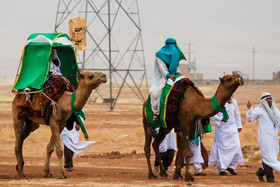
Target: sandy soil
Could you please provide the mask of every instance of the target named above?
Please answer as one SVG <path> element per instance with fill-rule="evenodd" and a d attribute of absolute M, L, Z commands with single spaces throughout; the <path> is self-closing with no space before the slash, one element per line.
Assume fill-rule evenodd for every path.
<path fill-rule="evenodd" d="M 204 172 L 208 175 L 196 177 L 194 182 L 187 182 L 183 180 L 172 180 L 172 173 L 173 163 L 168 172 L 170 176 L 166 178 L 158 177 L 158 179 L 148 179 L 148 171 L 143 149 L 144 143 L 144 135 L 142 125 L 142 103 L 127 90 L 123 92 L 113 112 L 110 112 L 108 107 L 97 100 L 95 103 L 88 103 L 84 108 L 87 119 L 85 123 L 90 139 L 98 142 L 91 146 L 74 159 L 74 170 L 68 173 L 68 179 L 57 179 L 58 175 L 58 164 L 55 152 L 52 156 L 51 161 L 51 170 L 53 178 L 42 178 L 45 155 L 45 148 L 49 141 L 50 137 L 50 131 L 48 127 L 43 125 L 29 136 L 24 143 L 23 152 L 25 163 L 24 171 L 27 176 L 26 178 L 19 178 L 15 169 L 16 161 L 14 153 L 14 136 L 11 111 L 11 103 L 14 95 L 11 92 L 11 85 L 3 84 L 0 87 L 0 148 L 1 152 L 0 157 L 0 186 L 12 186 L 16 185 L 29 186 L 280 186 L 280 172 L 274 171 L 276 184 L 262 183 L 258 181 L 255 172 L 260 166 L 261 159 L 257 142 L 257 123 L 247 123 L 245 119 L 246 111 L 246 103 L 249 98 L 255 107 L 258 105 L 260 96 L 262 92 L 267 91 L 271 92 L 274 96 L 279 108 L 280 100 L 280 86 L 244 86 L 237 90 L 235 96 L 239 103 L 240 110 L 242 114 L 243 129 L 240 134 L 240 138 L 243 149 L 244 159 L 244 166 L 238 167 L 236 171 L 238 175 L 219 176 L 216 166 L 208 167 Z M 206 97 L 211 97 L 218 86 L 204 86 L 200 88 Z M 213 141 L 213 133 L 209 133 L 204 137 L 203 142 L 209 151 Z M 85 139 L 81 136 L 81 142 Z M 191 174 L 194 170 L 191 166 Z M 152 163 L 155 157 L 152 156 Z"/>

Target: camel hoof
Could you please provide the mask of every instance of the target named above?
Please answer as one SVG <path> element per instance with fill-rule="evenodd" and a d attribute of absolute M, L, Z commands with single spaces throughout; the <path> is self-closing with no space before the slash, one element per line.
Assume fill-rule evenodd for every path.
<path fill-rule="evenodd" d="M 187 178 L 184 180 L 188 182 L 193 182 L 195 178 L 191 176 Z"/>
<path fill-rule="evenodd" d="M 165 172 L 160 172 L 160 176 L 163 177 L 168 177 L 167 173 Z"/>
<path fill-rule="evenodd" d="M 61 179 L 66 179 L 69 178 L 65 175 L 62 175 L 58 178 Z"/>
<path fill-rule="evenodd" d="M 52 178 L 54 176 L 50 173 L 46 173 L 48 174 L 44 174 L 43 177 L 48 178 Z"/>
<path fill-rule="evenodd" d="M 176 173 L 173 177 L 174 180 L 183 179 L 183 177 L 181 175 L 177 174 Z"/>
<path fill-rule="evenodd" d="M 157 179 L 157 176 L 153 173 L 155 172 L 150 171 L 148 177 L 148 179 Z"/>
<path fill-rule="evenodd" d="M 23 174 L 18 174 L 19 177 L 24 178 L 26 177 L 26 175 L 22 173 Z"/>
<path fill-rule="evenodd" d="M 153 175 L 149 175 L 148 178 L 149 179 L 157 179 L 157 176 Z"/>

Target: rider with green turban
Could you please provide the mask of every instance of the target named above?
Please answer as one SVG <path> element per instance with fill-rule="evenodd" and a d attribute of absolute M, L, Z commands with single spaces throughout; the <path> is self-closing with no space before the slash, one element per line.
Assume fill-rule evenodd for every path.
<path fill-rule="evenodd" d="M 154 75 L 151 88 L 150 89 L 151 103 L 154 116 L 153 117 L 153 121 L 158 120 L 157 116 L 159 115 L 160 109 L 160 99 L 163 87 L 164 87 L 167 81 L 173 81 L 174 79 L 174 75 L 180 75 L 179 66 L 179 61 L 182 60 L 186 60 L 185 56 L 177 45 L 177 44 L 176 40 L 172 38 L 168 38 L 165 42 L 165 46 L 160 49 L 156 54 L 156 57 L 154 65 Z"/>

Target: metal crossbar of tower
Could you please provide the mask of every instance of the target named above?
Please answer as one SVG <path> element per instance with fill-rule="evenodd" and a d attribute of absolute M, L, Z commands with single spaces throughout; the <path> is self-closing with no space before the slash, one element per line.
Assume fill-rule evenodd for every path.
<path fill-rule="evenodd" d="M 87 48 L 82 51 L 77 51 L 77 58 L 81 70 L 101 71 L 106 73 L 108 77 L 109 87 L 109 91 L 101 92 L 100 89 L 96 89 L 94 94 L 103 99 L 103 102 L 107 104 L 111 111 L 113 110 L 124 86 L 128 86 L 137 97 L 143 101 L 145 100 L 144 95 L 148 94 L 148 86 L 145 63 L 143 45 L 139 15 L 138 2 L 137 0 L 59 0 L 58 3 L 55 25 L 55 32 L 62 32 L 62 29 L 68 28 L 68 21 L 73 18 L 84 16 L 86 23 L 86 36 Z"/>

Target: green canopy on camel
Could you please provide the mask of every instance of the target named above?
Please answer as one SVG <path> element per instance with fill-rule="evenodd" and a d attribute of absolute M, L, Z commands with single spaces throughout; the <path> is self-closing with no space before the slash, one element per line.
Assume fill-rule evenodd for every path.
<path fill-rule="evenodd" d="M 29 87 L 36 89 L 43 89 L 43 85 L 47 79 L 49 73 L 50 65 L 50 57 L 52 48 L 55 48 L 57 50 L 57 54 L 59 58 L 61 63 L 60 70 L 63 76 L 67 78 L 75 89 L 77 88 L 79 77 L 80 79 L 80 71 L 76 61 L 76 56 L 74 48 L 71 40 L 67 34 L 63 33 L 34 33 L 29 36 L 25 44 L 21 59 L 19 71 L 17 75 L 13 89 L 23 89 Z"/>
<path fill-rule="evenodd" d="M 20 65 L 13 88 L 13 90 L 19 90 L 24 88 L 29 87 L 43 91 L 43 86 L 49 75 L 51 61 L 50 60 L 50 56 L 53 48 L 55 48 L 57 52 L 58 57 L 61 63 L 60 68 L 62 75 L 68 79 L 73 87 L 77 89 L 78 84 L 80 77 L 80 71 L 76 59 L 76 54 L 71 40 L 66 33 L 34 33 L 29 36 L 25 44 L 22 55 Z M 87 133 L 82 121 L 80 120 L 80 116 L 85 119 L 84 113 L 81 111 L 77 111 L 73 110 L 78 120 L 82 130 L 86 138 L 88 138 Z M 71 102 L 74 103 L 74 101 Z"/>

